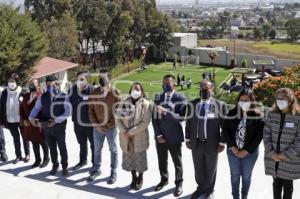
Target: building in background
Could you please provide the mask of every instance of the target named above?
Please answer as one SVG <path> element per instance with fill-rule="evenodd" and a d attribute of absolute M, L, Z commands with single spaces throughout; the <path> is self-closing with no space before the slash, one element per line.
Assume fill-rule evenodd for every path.
<path fill-rule="evenodd" d="M 46 77 L 50 75 L 53 75 L 60 81 L 61 85 L 61 89 L 62 91 L 66 91 L 68 90 L 70 86 L 68 83 L 68 75 L 67 71 L 78 66 L 78 64 L 70 62 L 52 58 L 48 57 L 44 57 L 44 58 L 40 60 L 38 64 L 34 67 L 36 71 L 32 78 L 36 78 L 40 80 L 42 88 L 46 89 Z"/>

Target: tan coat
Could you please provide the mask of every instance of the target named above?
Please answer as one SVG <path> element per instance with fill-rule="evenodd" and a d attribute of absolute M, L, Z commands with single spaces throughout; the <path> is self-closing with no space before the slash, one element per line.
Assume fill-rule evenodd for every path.
<path fill-rule="evenodd" d="M 124 153 L 132 152 L 136 153 L 146 151 L 149 147 L 149 134 L 148 127 L 151 120 L 152 114 L 152 106 L 148 100 L 142 98 L 137 101 L 135 105 L 133 105 L 130 98 L 127 98 L 120 103 L 116 111 L 116 125 L 120 131 L 119 135 L 121 148 Z M 133 137 L 127 138 L 123 133 L 127 131 Z"/>
<path fill-rule="evenodd" d="M 115 107 L 120 100 L 119 93 L 116 89 L 112 88 L 110 90 L 106 96 L 107 97 L 101 97 L 100 93 L 104 93 L 103 92 L 100 87 L 96 88 L 95 88 L 91 95 L 89 99 L 89 116 L 91 123 L 96 130 L 101 132 L 111 130 L 109 129 L 115 128 L 115 124 L 114 111 Z"/>

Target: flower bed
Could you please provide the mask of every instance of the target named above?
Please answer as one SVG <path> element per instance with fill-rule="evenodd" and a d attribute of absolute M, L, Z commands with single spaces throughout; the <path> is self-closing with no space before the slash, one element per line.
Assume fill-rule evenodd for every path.
<path fill-rule="evenodd" d="M 284 71 L 284 75 L 280 77 L 272 77 L 265 80 L 255 85 L 254 90 L 256 96 L 258 101 L 261 101 L 264 105 L 268 106 L 272 106 L 274 98 L 274 95 L 277 89 L 285 87 L 291 88 L 294 92 L 298 100 L 300 101 L 300 65 L 290 68 L 285 68 Z"/>

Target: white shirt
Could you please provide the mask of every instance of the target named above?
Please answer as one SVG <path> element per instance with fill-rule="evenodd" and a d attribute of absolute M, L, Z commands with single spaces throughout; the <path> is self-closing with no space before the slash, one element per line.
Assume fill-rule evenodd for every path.
<path fill-rule="evenodd" d="M 201 99 L 199 106 L 199 111 L 198 109 L 199 113 L 200 113 L 201 108 L 204 102 L 206 104 L 205 111 L 206 109 L 205 113 L 204 122 L 204 134 L 206 139 L 207 137 L 207 121 L 209 109 L 211 104 L 212 98 L 210 98 L 206 100 Z M 198 121 L 197 128 L 197 138 L 199 138 L 198 135 L 198 129 L 199 123 Z M 225 144 L 220 142 L 219 144 L 223 146 L 225 146 Z M 188 142 L 191 140 L 187 139 L 185 140 Z M 200 114 L 198 115 L 200 116 Z"/>
<path fill-rule="evenodd" d="M 19 99 L 22 88 L 20 87 L 16 87 L 18 88 L 14 91 L 11 91 L 8 87 L 7 92 L 6 110 L 7 120 L 7 122 L 12 123 L 16 123 L 20 122 L 20 116 L 19 109 L 20 103 Z"/>
<path fill-rule="evenodd" d="M 199 110 L 201 109 L 203 104 L 205 104 L 205 109 L 204 124 L 204 135 L 206 140 L 207 138 L 207 114 L 209 110 L 211 102 L 211 98 L 210 98 L 206 100 L 202 100 L 202 98 L 200 104 L 199 108 L 201 108 L 197 111 L 201 111 Z M 198 131 L 198 129 L 199 123 L 198 121 L 197 128 L 197 133 Z M 198 133 L 197 134 L 197 139 L 198 137 Z"/>

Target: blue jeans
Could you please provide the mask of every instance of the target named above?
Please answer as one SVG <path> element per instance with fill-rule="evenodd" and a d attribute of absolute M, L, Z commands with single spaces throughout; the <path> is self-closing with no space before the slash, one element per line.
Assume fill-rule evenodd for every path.
<path fill-rule="evenodd" d="M 251 154 L 250 153 L 243 159 L 241 159 L 233 154 L 233 152 L 229 149 L 228 148 L 227 153 L 228 158 L 231 174 L 231 179 L 232 193 L 233 199 L 239 199 L 240 197 L 240 179 L 242 176 L 242 197 L 243 199 L 247 199 L 248 193 L 250 188 L 252 172 L 258 157 L 258 150 Z"/>
<path fill-rule="evenodd" d="M 116 170 L 118 162 L 118 157 L 116 140 L 117 134 L 117 132 L 115 128 L 114 128 L 104 132 L 98 132 L 95 128 L 93 133 L 94 139 L 94 164 L 93 171 L 99 171 L 101 166 L 102 156 L 102 152 L 103 144 L 106 137 L 109 147 L 111 158 L 111 168 L 114 172 Z"/>

